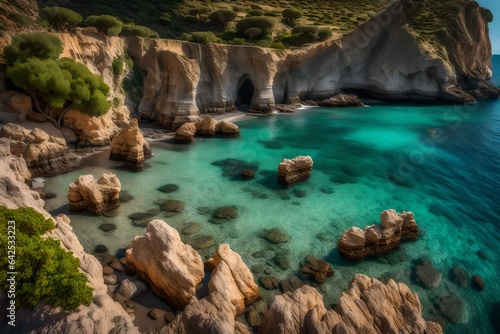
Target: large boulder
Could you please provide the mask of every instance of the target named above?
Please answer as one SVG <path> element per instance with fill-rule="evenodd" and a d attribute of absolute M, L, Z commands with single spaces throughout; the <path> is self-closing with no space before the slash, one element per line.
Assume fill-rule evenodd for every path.
<path fill-rule="evenodd" d="M 3 111 L 11 114 L 15 114 L 16 121 L 21 122 L 25 121 L 26 117 L 32 112 L 32 100 L 29 96 L 10 90 L 11 91 L 6 91 L 0 94 L 0 102 L 3 106 Z"/>
<path fill-rule="evenodd" d="M 55 175 L 63 173 L 77 166 L 81 162 L 81 158 L 77 155 L 69 151 L 66 145 L 66 141 L 62 138 L 55 137 L 38 128 L 34 128 L 33 130 L 29 130 L 23 127 L 12 123 L 8 123 L 0 129 L 0 137 L 9 139 L 11 153 L 16 156 L 23 157 L 33 177 L 45 175 Z"/>
<path fill-rule="evenodd" d="M 336 95 L 331 97 L 327 99 L 321 101 L 317 103 L 319 105 L 317 106 L 330 107 L 357 107 L 364 106 L 364 104 L 356 95 L 352 94 L 338 94 Z"/>
<path fill-rule="evenodd" d="M 217 123 L 218 122 L 211 117 L 209 116 L 207 117 L 202 119 L 202 120 L 195 122 L 196 130 L 197 134 L 201 135 L 202 136 L 214 136 L 216 133 Z"/>
<path fill-rule="evenodd" d="M 421 311 L 421 305 L 417 294 L 411 292 L 406 285 L 391 280 L 386 284 L 358 273 L 352 281 L 348 290 L 343 293 L 336 308 L 327 311 L 324 306 L 322 296 L 312 287 L 305 285 L 296 290 L 274 298 L 268 310 L 264 315 L 259 330 L 263 334 L 338 333 L 442 333 L 441 325 L 423 319 Z"/>
<path fill-rule="evenodd" d="M 221 121 L 218 125 L 220 126 L 221 132 L 223 136 L 228 137 L 233 137 L 240 136 L 240 134 L 239 129 L 237 125 L 233 123 L 224 121 Z"/>
<path fill-rule="evenodd" d="M 132 119 L 129 124 L 129 125 L 124 128 L 116 135 L 112 139 L 110 147 L 110 159 L 125 161 L 127 167 L 133 170 L 139 170 L 143 169 L 143 163 L 146 158 L 151 156 L 151 151 L 149 143 L 144 138 L 140 131 L 137 119 Z"/>
<path fill-rule="evenodd" d="M 175 133 L 174 140 L 180 143 L 187 143 L 192 142 L 194 141 L 194 137 L 196 133 L 196 128 L 195 123 L 185 123 L 182 125 L 177 129 Z"/>
<path fill-rule="evenodd" d="M 312 169 L 313 163 L 313 159 L 309 156 L 299 156 L 292 159 L 285 159 L 279 164 L 278 169 L 278 182 L 285 187 L 289 187 L 295 184 L 306 181 L 310 177 Z"/>
<path fill-rule="evenodd" d="M 177 309 L 184 309 L 196 292 L 195 286 L 204 278 L 204 266 L 200 255 L 189 245 L 183 243 L 178 232 L 162 220 L 154 220 L 149 223 L 145 235 L 135 237 L 126 253 L 127 264 L 139 277 L 147 282 L 153 292 L 163 299 L 170 305 Z"/>
<path fill-rule="evenodd" d="M 64 114 L 62 124 L 73 131 L 77 137 L 78 145 L 83 147 L 104 146 L 110 144 L 111 138 L 120 131 L 120 129 L 113 120 L 113 112 L 108 112 L 107 114 L 97 117 L 90 116 L 75 109 L 72 109 Z"/>
<path fill-rule="evenodd" d="M 399 214 L 394 210 L 390 209 L 383 211 L 380 215 L 381 225 L 375 225 L 367 226 L 362 230 L 356 227 L 352 227 L 345 232 L 339 240 L 337 247 L 340 255 L 353 260 L 360 260 L 366 257 L 377 256 L 399 247 L 400 242 L 415 240 L 418 234 L 418 226 L 415 221 L 413 213 L 409 212 L 403 212 Z"/>
<path fill-rule="evenodd" d="M 114 173 L 105 173 L 98 179 L 94 178 L 94 176 L 89 174 L 80 176 L 74 182 L 70 184 L 68 192 L 68 198 L 70 202 L 70 211 L 79 211 L 85 209 L 98 215 L 116 208 L 120 205 L 119 199 L 119 195 L 121 188 L 121 183 Z"/>

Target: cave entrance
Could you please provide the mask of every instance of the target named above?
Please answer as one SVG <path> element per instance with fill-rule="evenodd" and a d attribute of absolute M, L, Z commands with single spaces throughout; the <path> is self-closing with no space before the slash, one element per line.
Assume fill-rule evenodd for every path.
<path fill-rule="evenodd" d="M 236 103 L 235 103 L 237 106 L 242 105 L 251 105 L 255 89 L 253 84 L 246 74 L 240 78 L 238 88 Z"/>

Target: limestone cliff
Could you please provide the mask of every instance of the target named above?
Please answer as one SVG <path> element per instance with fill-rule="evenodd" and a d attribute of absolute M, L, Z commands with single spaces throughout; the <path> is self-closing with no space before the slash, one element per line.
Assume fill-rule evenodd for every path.
<path fill-rule="evenodd" d="M 99 73 L 111 88 L 111 96 L 116 103 L 110 116 L 115 125 L 123 126 L 128 118 L 127 110 L 136 109 L 142 118 L 153 120 L 167 128 L 176 129 L 185 122 L 196 121 L 200 113 L 219 113 L 234 110 L 237 105 L 248 105 L 249 111 L 266 113 L 275 110 L 275 103 L 308 99 L 321 100 L 342 92 L 352 92 L 384 100 L 437 103 L 468 103 L 477 98 L 492 98 L 500 96 L 500 91 L 489 86 L 486 81 L 491 75 L 491 47 L 488 34 L 488 15 L 475 1 L 463 2 L 455 14 L 445 22 L 451 27 L 428 26 L 436 31 L 433 41 L 425 39 L 411 18 L 414 1 L 399 0 L 347 35 L 296 50 L 278 50 L 254 47 L 215 44 L 203 45 L 174 40 L 110 37 L 87 30 L 78 30 L 73 34 L 59 34 L 65 45 L 64 55 L 85 63 L 94 73 Z M 125 98 L 122 86 L 123 75 L 112 74 L 112 62 L 126 53 L 132 57 L 136 65 L 133 71 L 142 71 L 143 83 L 136 83 L 140 102 L 135 103 Z"/>

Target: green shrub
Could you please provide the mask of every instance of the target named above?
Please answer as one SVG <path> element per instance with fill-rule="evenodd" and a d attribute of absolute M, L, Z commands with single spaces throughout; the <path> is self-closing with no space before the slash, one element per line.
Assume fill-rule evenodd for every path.
<path fill-rule="evenodd" d="M 262 32 L 266 33 L 272 30 L 276 22 L 275 18 L 260 16 L 258 17 L 249 17 L 241 19 L 236 25 L 237 30 L 242 33 L 250 28 L 259 28 Z"/>
<path fill-rule="evenodd" d="M 213 43 L 217 43 L 219 40 L 215 34 L 213 32 L 209 31 L 201 31 L 199 32 L 195 32 L 191 33 L 191 37 L 190 41 L 196 43 L 204 44 Z"/>
<path fill-rule="evenodd" d="M 90 26 L 97 28 L 99 32 L 112 36 L 117 36 L 122 31 L 123 23 L 114 16 L 106 15 L 102 15 L 100 16 L 90 16 L 85 19 L 84 24 Z"/>
<path fill-rule="evenodd" d="M 318 38 L 322 41 L 326 40 L 332 37 L 332 31 L 330 29 L 326 28 L 321 28 L 317 33 Z"/>
<path fill-rule="evenodd" d="M 14 22 L 19 24 L 23 26 L 31 26 L 34 22 L 32 18 L 21 13 L 13 12 L 8 14 L 7 13 L 7 18 L 8 18 Z"/>
<path fill-rule="evenodd" d="M 121 31 L 120 35 L 123 36 L 130 37 L 128 36 L 135 37 L 144 37 L 157 38 L 157 33 L 150 29 L 150 28 L 140 25 L 128 24 L 124 24 Z"/>
<path fill-rule="evenodd" d="M 280 42 L 275 42 L 270 45 L 270 48 L 279 49 L 283 50 L 287 48 Z"/>
<path fill-rule="evenodd" d="M 112 71 L 114 75 L 121 75 L 123 72 L 124 66 L 124 62 L 122 57 L 117 57 L 119 58 L 114 59 L 112 63 Z"/>
<path fill-rule="evenodd" d="M 246 16 L 250 17 L 259 16 L 263 16 L 264 12 L 263 10 L 255 9 L 253 10 L 248 11 L 248 15 Z"/>
<path fill-rule="evenodd" d="M 39 14 L 43 19 L 47 20 L 50 26 L 58 31 L 63 31 L 82 22 L 83 17 L 79 14 L 67 8 L 54 6 L 51 6 L 40 9 Z"/>
<path fill-rule="evenodd" d="M 233 40 L 236 38 L 240 37 L 240 36 L 237 32 L 230 30 L 229 31 L 225 31 L 220 34 L 219 37 L 224 41 L 228 41 L 228 42 Z"/>
<path fill-rule="evenodd" d="M 55 307 L 59 306 L 71 310 L 78 308 L 81 304 L 89 305 L 92 299 L 92 290 L 87 284 L 87 277 L 79 271 L 79 260 L 70 253 L 61 248 L 60 241 L 50 238 L 42 239 L 41 235 L 54 228 L 53 222 L 31 208 L 21 208 L 13 210 L 0 206 L 0 244 L 9 245 L 8 233 L 9 229 L 9 221 L 15 221 L 16 241 L 15 271 L 19 274 L 16 275 L 16 308 L 32 307 L 43 301 Z M 8 268 L 10 255 L 7 247 L 1 247 L 0 252 L 0 267 Z M 9 286 L 7 270 L 1 270 L 0 275 L 0 287 L 5 291 L 9 291 Z"/>
<path fill-rule="evenodd" d="M 237 13 L 231 10 L 227 9 L 220 9 L 209 14 L 208 17 L 210 21 L 214 24 L 218 25 L 222 25 L 224 30 L 228 27 L 226 26 L 237 17 Z"/>
<path fill-rule="evenodd" d="M 283 20 L 285 23 L 290 24 L 294 24 L 296 20 L 302 17 L 303 15 L 302 11 L 301 11 L 298 9 L 292 7 L 286 9 L 282 12 Z"/>
<path fill-rule="evenodd" d="M 269 46 L 273 43 L 272 42 L 268 40 L 260 40 L 256 42 L 256 46 L 257 45 L 261 47 L 266 47 L 264 48 L 271 47 Z"/>
<path fill-rule="evenodd" d="M 202 15 L 205 15 L 211 12 L 213 10 L 209 7 L 205 6 L 200 6 L 202 7 L 197 7 L 190 10 L 188 11 L 189 15 L 196 16 L 197 16 L 200 21 L 202 21 Z"/>
<path fill-rule="evenodd" d="M 272 11 L 267 11 L 269 12 L 265 12 L 263 15 L 265 16 L 272 17 L 277 17 L 276 13 Z"/>
<path fill-rule="evenodd" d="M 17 35 L 12 38 L 11 44 L 4 49 L 3 56 L 9 66 L 10 65 L 17 61 L 23 62 L 30 58 L 35 57 L 41 59 L 57 59 L 63 51 L 63 44 L 59 38 L 50 34 L 43 32 L 31 32 L 33 33 L 28 33 Z"/>
<path fill-rule="evenodd" d="M 235 38 L 232 40 L 232 44 L 235 45 L 244 45 L 246 43 L 245 39 L 241 38 Z"/>
<path fill-rule="evenodd" d="M 260 36 L 262 33 L 262 31 L 258 28 L 253 27 L 246 29 L 243 33 L 251 39 L 253 39 Z"/>

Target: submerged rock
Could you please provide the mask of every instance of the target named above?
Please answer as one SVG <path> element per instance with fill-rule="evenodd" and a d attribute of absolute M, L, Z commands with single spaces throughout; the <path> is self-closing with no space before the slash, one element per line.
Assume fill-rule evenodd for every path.
<path fill-rule="evenodd" d="M 470 317 L 469 312 L 469 308 L 466 302 L 462 299 L 457 296 L 446 296 L 441 298 L 439 304 L 440 310 L 449 320 L 455 324 L 464 324 L 468 322 Z"/>
<path fill-rule="evenodd" d="M 161 210 L 162 210 L 168 213 L 179 213 L 183 211 L 185 207 L 185 205 L 183 201 L 177 200 L 167 199 L 169 200 L 165 200 L 160 204 Z"/>
<path fill-rule="evenodd" d="M 100 229 L 105 232 L 108 232 L 113 230 L 116 229 L 116 225 L 111 223 L 104 223 L 100 225 L 99 224 L 99 229 Z"/>
<path fill-rule="evenodd" d="M 289 237 L 282 228 L 273 228 L 268 230 L 264 230 L 260 235 L 261 237 L 274 244 L 285 243 L 289 240 Z"/>
<path fill-rule="evenodd" d="M 469 283 L 469 276 L 465 269 L 464 269 L 460 267 L 453 267 L 450 272 L 450 277 L 451 281 L 452 281 L 461 287 L 464 288 L 468 287 Z"/>
<path fill-rule="evenodd" d="M 272 276 L 263 276 L 259 278 L 259 280 L 263 287 L 269 290 L 273 290 L 278 289 L 279 285 L 279 283 L 278 279 Z"/>
<path fill-rule="evenodd" d="M 188 223 L 184 226 L 183 226 L 181 230 L 181 234 L 186 235 L 190 235 L 198 233 L 201 229 L 201 225 L 199 223 L 191 222 L 189 223 Z"/>
<path fill-rule="evenodd" d="M 415 240 L 418 234 L 418 227 L 411 212 L 403 212 L 398 214 L 393 209 L 383 211 L 380 215 L 381 225 L 376 225 L 366 226 L 364 230 L 356 227 L 352 227 L 345 232 L 341 237 L 337 245 L 340 255 L 353 260 L 360 260 L 366 257 L 376 256 L 382 254 L 399 247 L 400 242 Z"/>
<path fill-rule="evenodd" d="M 224 206 L 216 209 L 214 213 L 214 217 L 218 218 L 227 219 L 234 219 L 238 217 L 238 212 L 236 208 L 232 206 Z"/>
<path fill-rule="evenodd" d="M 240 173 L 241 173 L 241 176 L 245 179 L 251 179 L 255 177 L 255 172 L 253 170 L 247 169 L 242 169 Z"/>
<path fill-rule="evenodd" d="M 294 185 L 298 183 L 306 181 L 310 176 L 312 171 L 313 161 L 310 156 L 299 156 L 292 159 L 285 159 L 279 164 L 278 169 L 278 182 L 285 187 L 289 187 Z"/>
<path fill-rule="evenodd" d="M 415 267 L 415 273 L 420 282 L 428 289 L 433 289 L 439 286 L 441 282 L 442 275 L 439 271 L 433 264 L 430 260 L 422 260 L 420 264 Z"/>
<path fill-rule="evenodd" d="M 301 268 L 300 272 L 308 276 L 318 283 L 324 283 L 328 277 L 334 276 L 334 272 L 330 266 L 325 260 L 311 256 L 306 256 L 305 261 L 305 265 Z"/>
<path fill-rule="evenodd" d="M 83 175 L 69 185 L 68 198 L 70 202 L 70 211 L 79 211 L 85 209 L 98 215 L 102 214 L 103 212 L 112 210 L 118 207 L 120 204 L 119 198 L 120 194 L 121 184 L 115 174 L 109 173 L 104 173 L 100 178 L 96 180 L 93 175 Z"/>
<path fill-rule="evenodd" d="M 165 193 L 171 193 L 177 191 L 179 188 L 179 186 L 175 184 L 167 184 L 163 186 L 162 186 L 156 189 L 159 191 Z"/>
<path fill-rule="evenodd" d="M 104 245 L 100 244 L 95 247 L 95 252 L 98 253 L 104 253 L 108 251 L 108 248 Z"/>
<path fill-rule="evenodd" d="M 476 274 L 472 276 L 472 287 L 477 290 L 480 291 L 482 291 L 483 290 L 485 286 L 482 277 L 479 275 Z"/>

